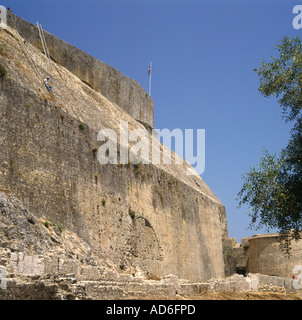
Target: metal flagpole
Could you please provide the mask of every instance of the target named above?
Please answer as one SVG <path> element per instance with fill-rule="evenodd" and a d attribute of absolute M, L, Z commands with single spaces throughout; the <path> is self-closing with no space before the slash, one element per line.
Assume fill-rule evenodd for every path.
<path fill-rule="evenodd" d="M 151 62 L 148 70 L 149 80 L 149 96 L 151 96 L 151 84 L 152 70 L 152 62 Z"/>

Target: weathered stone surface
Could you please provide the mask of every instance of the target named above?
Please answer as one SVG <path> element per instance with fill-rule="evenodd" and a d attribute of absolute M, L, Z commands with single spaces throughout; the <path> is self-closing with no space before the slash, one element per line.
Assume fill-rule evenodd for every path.
<path fill-rule="evenodd" d="M 289 278 L 285 278 L 273 276 L 268 276 L 259 274 L 255 274 L 249 273 L 245 278 L 243 275 L 235 274 L 229 277 L 222 279 L 210 279 L 208 282 L 210 286 L 209 292 L 217 291 L 221 291 L 228 292 L 226 291 L 241 292 L 274 292 L 289 293 L 296 292 L 292 285 L 292 280 Z"/>
<path fill-rule="evenodd" d="M 154 122 L 154 105 L 153 101 L 150 97 L 136 81 L 126 77 L 114 68 L 45 31 L 45 36 L 49 52 L 52 60 L 63 66 L 74 74 L 85 83 L 95 90 L 99 92 L 109 100 L 125 110 L 133 117 L 148 126 L 153 128 Z M 8 14 L 8 23 L 12 28 L 16 28 L 24 39 L 43 51 L 41 42 L 38 30 L 36 26 L 12 14 Z"/>
<path fill-rule="evenodd" d="M 143 298 L 147 296 L 161 296 L 167 298 L 174 298 L 177 294 L 186 295 L 207 293 L 209 285 L 200 283 L 196 284 L 180 279 L 173 275 L 168 276 L 161 280 L 148 280 L 140 270 L 130 274 L 117 272 L 113 263 L 94 255 L 91 248 L 74 234 L 67 230 L 61 231 L 56 229 L 56 225 L 44 219 L 38 219 L 28 211 L 15 196 L 0 193 L 0 206 L 1 210 L 0 229 L 0 241 L 7 244 L 5 248 L 0 249 L 1 264 L 6 270 L 6 289 L 0 289 L 0 299 L 44 300 L 49 299 L 55 300 L 92 299 L 104 299 Z M 22 234 L 17 235 L 19 230 L 23 230 Z M 25 244 L 19 248 L 19 243 Z M 6 232 L 11 228 L 11 233 Z M 16 245 L 20 251 L 17 251 Z"/>
<path fill-rule="evenodd" d="M 187 170 L 191 168 L 189 164 L 175 165 L 99 165 L 96 156 L 98 131 L 103 128 L 112 128 L 118 132 L 120 120 L 129 122 L 129 130 L 145 128 L 127 113 L 100 94 L 92 89 L 63 67 L 48 60 L 39 50 L 27 43 L 28 52 L 37 65 L 42 75 L 51 74 L 54 87 L 54 95 L 48 96 L 32 66 L 26 58 L 13 30 L 8 27 L 8 31 L 0 30 L 0 42 L 5 48 L 6 55 L 0 56 L 1 62 L 8 71 L 7 78 L 0 80 L 0 134 L 2 150 L 0 157 L 1 166 L 0 186 L 15 193 L 37 218 L 45 218 L 72 231 L 93 249 L 97 257 L 109 258 L 122 271 L 132 272 L 137 267 L 141 268 L 146 276 L 161 278 L 169 273 L 196 282 L 224 275 L 221 237 L 227 235 L 227 227 L 224 207 L 210 189 L 198 175 L 187 175 Z M 54 260 L 47 264 L 51 271 L 59 264 Z M 77 273 L 76 269 L 70 268 L 68 272 Z M 135 217 L 131 218 L 131 212 L 135 212 Z M 54 235 L 52 242 L 58 241 Z M 147 140 L 152 141 L 149 133 Z"/>
<path fill-rule="evenodd" d="M 41 224 L 36 217 L 28 213 L 27 209 L 23 206 L 19 200 L 12 196 L 7 196 L 0 192 L 0 241 L 1 247 L 9 250 L 12 252 L 23 252 L 29 254 L 32 252 L 39 254 L 43 253 L 44 248 L 49 250 L 53 245 L 51 238 L 41 225 Z M 12 253 L 11 260 L 18 264 L 18 268 L 22 268 L 22 265 L 30 265 L 34 261 L 24 261 L 25 257 L 16 253 Z"/>
<path fill-rule="evenodd" d="M 186 299 L 191 296 L 200 296 L 214 292 L 294 292 L 291 283 L 291 279 L 268 276 L 257 274 L 249 274 L 245 277 L 241 275 L 235 275 L 225 278 L 211 279 L 206 282 L 192 282 L 181 279 L 172 274 L 156 280 L 149 280 L 153 276 L 144 274 L 140 268 L 122 271 L 109 259 L 95 254 L 92 248 L 75 234 L 67 229 L 60 231 L 55 224 L 45 219 L 38 219 L 28 211 L 20 201 L 13 195 L 6 195 L 0 192 L 0 207 L 1 211 L 0 228 L 0 241 L 7 244 L 0 249 L 0 255 L 1 269 L 5 268 L 5 279 L 0 278 L 0 300 L 60 300 L 139 299 Z M 20 248 L 21 252 L 14 250 L 20 243 L 24 243 L 29 245 Z M 17 236 L 19 229 L 25 231 Z M 3 279 L 6 283 L 3 290 Z M 11 233 L 6 232 L 10 229 Z"/>
<path fill-rule="evenodd" d="M 302 240 L 298 241 L 297 242 L 293 240 L 291 244 L 292 249 L 291 251 L 291 255 L 289 256 L 284 252 L 281 251 L 279 239 L 279 234 L 268 234 L 264 235 L 259 235 L 249 238 L 249 253 L 248 268 L 249 272 L 254 273 L 260 273 L 264 275 L 273 275 L 281 277 L 286 277 L 291 278 L 293 274 L 293 268 L 298 265 L 302 265 Z"/>
<path fill-rule="evenodd" d="M 240 273 L 245 274 L 249 273 L 256 274 L 262 274 L 261 276 L 264 280 L 268 276 L 276 276 L 271 279 L 278 279 L 278 277 L 291 279 L 293 276 L 294 267 L 302 266 L 302 241 L 292 241 L 291 246 L 292 250 L 290 255 L 280 249 L 280 234 L 265 234 L 263 235 L 256 235 L 252 237 L 243 238 L 241 244 L 237 244 L 236 239 L 227 238 L 223 238 L 223 246 L 225 269 L 225 275 L 230 276 L 235 273 Z M 269 283 L 270 284 L 264 283 L 264 285 L 269 285 L 276 286 L 275 284 Z"/>
<path fill-rule="evenodd" d="M 214 292 L 289 292 L 293 290 L 289 272 L 293 265 L 301 264 L 301 246 L 294 247 L 295 256 L 290 265 L 277 255 L 275 242 L 268 237 L 264 240 L 258 237 L 243 239 L 241 246 L 233 239 L 228 239 L 226 218 L 224 206 L 198 175 L 186 175 L 191 165 L 136 165 L 100 166 L 96 157 L 98 146 L 96 139 L 99 129 L 110 128 L 118 132 L 120 121 L 129 123 L 129 130 L 151 128 L 153 124 L 153 102 L 135 82 L 126 78 L 114 69 L 47 33 L 46 38 L 54 61 L 50 61 L 41 53 L 37 29 L 32 25 L 10 14 L 9 24 L 17 27 L 24 38 L 26 48 L 42 76 L 51 75 L 54 88 L 54 95 L 48 95 L 30 61 L 27 61 L 14 29 L 0 30 L 0 44 L 4 49 L 0 55 L 0 61 L 7 71 L 7 76 L 0 80 L 0 213 L 0 258 L 1 276 L 5 273 L 6 279 L 0 278 L 0 299 L 111 299 L 148 298 L 175 299 Z M 245 276 L 231 274 L 246 266 L 248 271 L 284 275 L 284 278 L 253 274 Z M 147 133 L 144 143 L 150 143 L 151 135 Z M 224 274 L 233 276 L 224 279 Z M 178 156 L 172 154 L 172 161 Z"/>
<path fill-rule="evenodd" d="M 235 273 L 245 274 L 247 273 L 248 255 L 248 241 L 244 240 L 241 244 L 242 245 L 238 244 L 235 238 L 223 238 L 223 253 L 224 257 L 225 275 L 226 277 L 231 276 Z"/>

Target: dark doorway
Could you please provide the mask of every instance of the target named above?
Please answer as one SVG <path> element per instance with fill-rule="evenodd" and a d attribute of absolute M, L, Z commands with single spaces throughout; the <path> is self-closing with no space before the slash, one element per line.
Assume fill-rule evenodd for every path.
<path fill-rule="evenodd" d="M 236 273 L 242 275 L 246 276 L 246 267 L 236 267 Z"/>

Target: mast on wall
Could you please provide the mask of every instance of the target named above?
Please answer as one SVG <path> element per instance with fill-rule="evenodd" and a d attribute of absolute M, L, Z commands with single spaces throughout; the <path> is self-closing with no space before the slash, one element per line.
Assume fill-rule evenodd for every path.
<path fill-rule="evenodd" d="M 151 84 L 152 70 L 152 61 L 149 66 L 148 72 L 149 78 L 149 96 L 151 96 Z"/>

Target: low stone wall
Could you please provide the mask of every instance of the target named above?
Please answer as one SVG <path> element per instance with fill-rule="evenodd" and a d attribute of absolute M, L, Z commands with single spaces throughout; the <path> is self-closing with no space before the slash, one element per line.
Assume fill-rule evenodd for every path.
<path fill-rule="evenodd" d="M 294 267 L 302 265 L 302 241 L 292 241 L 291 246 L 292 248 L 290 256 L 281 250 L 279 239 L 280 239 L 279 234 L 266 234 L 262 235 L 255 235 L 251 237 L 242 238 L 240 245 L 234 238 L 223 238 L 223 251 L 225 267 L 225 275 L 230 276 L 236 273 L 244 274 L 251 273 L 257 273 L 270 276 L 275 276 L 287 278 L 292 278 Z"/>
<path fill-rule="evenodd" d="M 266 275 L 275 275 L 281 277 L 287 277 L 291 278 L 293 274 L 293 268 L 298 265 L 302 265 L 302 241 L 292 241 L 291 245 L 292 249 L 291 255 L 289 256 L 284 252 L 281 251 L 279 240 L 279 234 L 268 234 L 264 235 L 259 235 L 249 238 L 249 250 L 248 271 L 252 273 L 260 273 Z"/>
<path fill-rule="evenodd" d="M 222 279 L 212 279 L 205 283 L 190 283 L 180 279 L 170 278 L 165 278 L 159 281 L 153 280 L 147 280 L 141 277 L 134 277 L 130 275 L 121 275 L 116 277 L 116 279 L 106 280 L 101 279 L 97 280 L 81 280 L 74 274 L 59 274 L 55 275 L 47 275 L 39 276 L 30 275 L 19 277 L 12 275 L 6 279 L 6 289 L 0 289 L 0 300 L 86 300 L 147 299 L 178 299 L 184 297 L 187 299 L 192 296 L 196 297 L 211 293 L 228 292 L 246 293 L 251 292 L 258 292 L 290 294 L 298 292 L 292 288 L 291 279 L 266 276 L 257 274 L 250 274 L 246 277 L 238 275 Z"/>
<path fill-rule="evenodd" d="M 271 292 L 292 293 L 296 291 L 293 287 L 291 278 L 284 278 L 272 276 L 263 275 L 259 274 L 253 274 L 249 273 L 245 278 L 243 275 L 235 274 L 233 276 L 222 279 L 213 279 L 209 280 L 210 287 L 209 290 L 211 292 L 216 291 L 220 291 L 229 292 L 227 291 L 236 292 Z"/>

